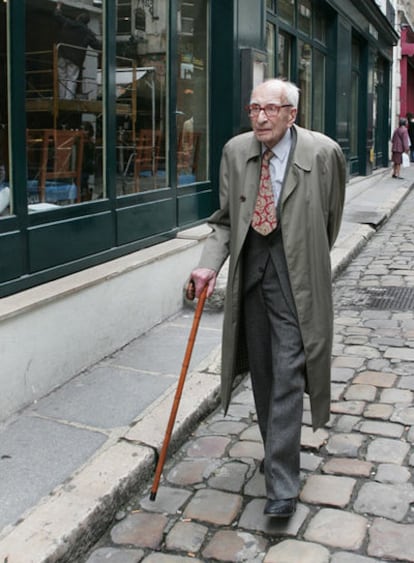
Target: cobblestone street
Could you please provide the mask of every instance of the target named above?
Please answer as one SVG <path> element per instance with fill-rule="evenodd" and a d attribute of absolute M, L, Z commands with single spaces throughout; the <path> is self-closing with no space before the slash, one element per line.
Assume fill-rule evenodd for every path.
<path fill-rule="evenodd" d="M 178 563 L 182 562 L 317 563 L 372 563 L 380 561 L 414 562 L 414 405 L 414 194 L 410 194 L 384 227 L 380 229 L 334 283 L 335 323 L 332 381 L 332 415 L 328 427 L 312 433 L 309 406 L 305 399 L 301 454 L 302 488 L 296 514 L 286 522 L 272 520 L 264 516 L 264 480 L 258 469 L 263 452 L 255 417 L 249 380 L 243 381 L 235 393 L 228 415 L 224 418 L 220 408 L 210 415 L 167 462 L 155 503 L 148 500 L 151 484 L 118 512 L 116 521 L 84 560 L 88 563 Z M 218 373 L 219 361 L 205 372 Z"/>

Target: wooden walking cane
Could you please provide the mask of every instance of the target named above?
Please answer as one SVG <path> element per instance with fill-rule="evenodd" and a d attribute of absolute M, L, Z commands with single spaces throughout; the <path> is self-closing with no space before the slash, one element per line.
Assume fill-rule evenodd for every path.
<path fill-rule="evenodd" d="M 200 295 L 195 312 L 192 326 L 186 349 L 185 354 L 177 387 L 169 419 L 161 451 L 160 452 L 150 496 L 150 501 L 155 501 L 159 483 L 166 457 L 170 440 L 183 389 L 186 376 L 188 369 L 200 319 L 206 298 L 208 286 L 206 285 Z M 195 288 L 193 280 L 190 280 L 187 290 L 187 298 L 194 299 Z"/>

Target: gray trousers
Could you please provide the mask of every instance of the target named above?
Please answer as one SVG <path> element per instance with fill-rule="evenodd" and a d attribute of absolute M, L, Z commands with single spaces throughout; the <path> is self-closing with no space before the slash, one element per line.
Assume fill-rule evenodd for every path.
<path fill-rule="evenodd" d="M 298 497 L 300 482 L 300 441 L 305 381 L 305 356 L 294 303 L 289 281 L 280 230 L 266 237 L 260 236 L 251 229 L 247 237 L 243 260 L 243 299 L 246 336 L 253 390 L 259 426 L 265 449 L 265 479 L 267 498 L 275 500 Z"/>

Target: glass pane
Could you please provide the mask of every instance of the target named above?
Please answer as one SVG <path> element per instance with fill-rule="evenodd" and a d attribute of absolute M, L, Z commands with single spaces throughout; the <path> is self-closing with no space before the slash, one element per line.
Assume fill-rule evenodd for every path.
<path fill-rule="evenodd" d="M 313 128 L 318 131 L 324 132 L 325 128 L 325 56 L 320 51 L 314 50 L 314 70 L 313 74 L 314 94 L 314 105 Z"/>
<path fill-rule="evenodd" d="M 116 142 L 117 173 L 116 188 L 118 196 L 153 190 L 167 185 L 166 154 L 167 125 L 166 114 L 166 70 L 168 3 L 158 2 L 117 0 L 117 25 L 122 34 L 117 35 L 116 84 L 116 105 L 111 110 L 116 112 L 117 133 Z"/>
<path fill-rule="evenodd" d="M 95 199 L 103 196 L 102 179 L 102 142 L 101 49 L 102 19 L 101 8 L 93 6 L 86 0 L 76 2 L 76 7 L 61 3 L 39 2 L 35 0 L 26 0 L 26 84 L 28 191 L 29 211 L 37 211 Z"/>
<path fill-rule="evenodd" d="M 278 36 L 278 76 L 290 80 L 291 78 L 291 66 L 292 44 L 290 36 L 286 35 L 282 33 L 279 33 Z"/>
<path fill-rule="evenodd" d="M 122 35 L 131 36 L 131 19 L 132 15 L 131 0 L 118 0 L 117 7 L 117 37 Z"/>
<path fill-rule="evenodd" d="M 310 45 L 301 41 L 298 42 L 299 52 L 299 77 L 298 86 L 301 92 L 299 110 L 299 123 L 302 127 L 311 128 L 312 88 L 312 51 Z"/>
<path fill-rule="evenodd" d="M 266 8 L 267 10 L 271 10 L 274 11 L 274 6 L 275 0 L 266 0 Z"/>
<path fill-rule="evenodd" d="M 207 30 L 207 0 L 180 0 L 178 4 L 178 47 L 177 110 L 177 181 L 178 185 L 207 180 L 209 172 L 207 162 L 208 85 Z"/>
<path fill-rule="evenodd" d="M 351 112 L 350 135 L 350 157 L 358 157 L 358 131 L 359 99 L 360 77 L 360 45 L 356 40 L 352 40 L 352 65 L 351 102 Z"/>
<path fill-rule="evenodd" d="M 311 0 L 300 0 L 298 4 L 298 29 L 310 37 L 312 31 L 311 26 L 312 21 Z"/>
<path fill-rule="evenodd" d="M 7 94 L 7 22 L 6 14 L 7 4 L 1 2 L 0 7 L 0 218 L 9 215 L 10 211 L 10 198 L 9 172 L 8 127 Z"/>
<path fill-rule="evenodd" d="M 285 21 L 293 25 L 294 23 L 294 18 L 295 4 L 294 0 L 278 0 L 277 5 L 277 12 L 279 17 Z"/>
<path fill-rule="evenodd" d="M 354 157 L 358 155 L 358 122 L 359 104 L 358 106 L 359 98 L 359 74 L 353 70 L 352 75 L 351 107 L 350 144 L 350 156 L 354 156 Z"/>
<path fill-rule="evenodd" d="M 327 24 L 325 16 L 321 10 L 319 9 L 315 15 L 314 22 L 314 38 L 324 45 L 326 44 L 326 36 Z"/>
<path fill-rule="evenodd" d="M 360 51 L 359 44 L 355 41 L 353 41 L 352 46 L 352 65 L 357 68 L 359 68 L 360 60 Z"/>
<path fill-rule="evenodd" d="M 266 28 L 266 37 L 267 61 L 268 61 L 266 78 L 269 78 L 275 76 L 276 65 L 275 54 L 275 48 L 274 50 L 275 42 L 275 26 L 267 21 Z"/>

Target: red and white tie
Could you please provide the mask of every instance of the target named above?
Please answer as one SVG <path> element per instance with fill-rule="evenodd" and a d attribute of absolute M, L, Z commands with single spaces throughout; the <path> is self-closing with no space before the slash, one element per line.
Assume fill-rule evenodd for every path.
<path fill-rule="evenodd" d="M 269 160 L 275 155 L 271 150 L 267 149 L 263 154 L 261 168 L 259 190 L 251 224 L 253 229 L 257 231 L 260 235 L 266 236 L 276 229 L 277 224 L 275 203 L 270 174 Z"/>

